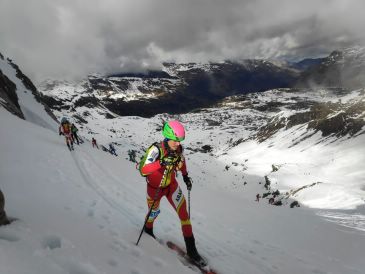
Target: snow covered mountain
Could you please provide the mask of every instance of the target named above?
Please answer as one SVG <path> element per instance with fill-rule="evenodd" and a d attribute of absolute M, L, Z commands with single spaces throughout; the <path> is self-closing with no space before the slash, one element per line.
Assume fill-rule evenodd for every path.
<path fill-rule="evenodd" d="M 238 62 L 228 62 L 202 64 L 190 63 L 186 64 L 164 63 L 161 71 L 148 71 L 144 74 L 138 73 L 123 73 L 106 76 L 96 74 L 88 76 L 85 80 L 78 82 L 71 82 L 55 80 L 47 80 L 38 86 L 47 103 L 52 109 L 65 110 L 69 108 L 81 106 L 103 106 L 112 112 L 122 116 L 134 116 L 151 117 L 161 112 L 174 113 L 185 113 L 203 107 L 210 107 L 228 96 L 246 94 L 250 92 L 258 92 L 280 88 L 293 88 L 340 87 L 352 89 L 362 88 L 365 84 L 363 77 L 365 69 L 365 50 L 361 47 L 353 47 L 335 51 L 326 58 L 306 59 L 296 63 L 262 60 L 245 60 Z"/>
<path fill-rule="evenodd" d="M 364 87 L 365 83 L 365 47 L 356 46 L 339 50 L 333 52 L 319 64 L 311 69 L 304 72 L 298 81 L 298 86 L 305 86 L 344 87 L 355 89 Z"/>
<path fill-rule="evenodd" d="M 261 91 L 269 89 L 292 86 L 298 76 L 298 71 L 283 65 L 263 60 L 247 60 L 240 62 L 228 62 L 204 64 L 181 64 L 165 63 L 162 72 L 148 72 L 144 75 L 127 73 L 108 76 L 92 75 L 83 81 L 75 83 L 63 81 L 46 81 L 39 86 L 39 90 L 48 98 L 47 103 L 52 109 L 67 109 L 74 106 L 93 105 L 102 105 L 118 115 L 131 116 L 135 115 L 149 117 L 162 112 L 177 113 L 184 113 L 200 107 L 210 106 L 221 99 L 234 94 L 243 94 L 248 92 Z"/>
<path fill-rule="evenodd" d="M 194 181 L 191 199 L 193 228 L 199 251 L 219 273 L 363 273 L 365 244 L 364 171 L 365 150 L 364 143 L 365 89 L 326 88 L 316 89 L 277 89 L 227 97 L 206 108 L 202 108 L 190 113 L 176 115 L 163 113 L 147 118 L 132 116 L 119 116 L 99 101 L 95 90 L 82 89 L 89 84 L 80 84 L 81 94 L 74 87 L 52 90 L 55 102 L 63 101 L 61 105 L 54 104 L 52 110 L 56 117 L 67 116 L 77 124 L 85 142 L 70 153 L 57 131 L 57 125 L 31 91 L 24 86 L 11 62 L 2 57 L 0 69 L 7 85 L 1 85 L 0 123 L 6 130 L 0 130 L 0 186 L 6 197 L 7 215 L 19 219 L 8 226 L 0 227 L 0 273 L 54 274 L 63 273 L 73 274 L 120 273 L 197 273 L 181 263 L 177 256 L 163 245 L 144 235 L 139 246 L 134 245 L 146 215 L 145 182 L 136 170 L 134 162 L 150 144 L 162 138 L 160 131 L 163 119 L 179 119 L 186 126 L 187 137 L 184 143 L 189 172 Z M 161 205 L 161 213 L 155 227 L 157 237 L 184 245 L 176 214 L 164 200 Z M 100 145 L 115 144 L 119 157 L 93 148 L 88 141 L 94 136 Z M 10 113 L 13 107 L 23 114 L 24 120 Z M 274 199 L 274 204 L 282 207 L 268 204 L 270 198 Z M 259 202 L 255 201 L 257 193 L 262 197 Z M 92 102 L 82 97 L 94 97 Z M 184 195 L 189 196 L 182 184 Z M 18 99 L 18 106 L 13 91 Z"/>

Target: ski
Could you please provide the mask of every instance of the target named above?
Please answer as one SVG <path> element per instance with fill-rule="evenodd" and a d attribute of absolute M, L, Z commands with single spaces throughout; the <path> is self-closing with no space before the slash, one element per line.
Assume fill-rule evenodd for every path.
<path fill-rule="evenodd" d="M 211 269 L 207 263 L 208 262 L 205 262 L 202 264 L 195 261 L 190 258 L 189 257 L 186 253 L 184 249 L 181 248 L 181 247 L 170 241 L 167 241 L 166 243 L 167 247 L 168 247 L 179 255 L 183 260 L 182 262 L 189 267 L 193 269 L 193 267 L 197 268 L 201 273 L 206 274 L 216 274 L 218 273 Z"/>

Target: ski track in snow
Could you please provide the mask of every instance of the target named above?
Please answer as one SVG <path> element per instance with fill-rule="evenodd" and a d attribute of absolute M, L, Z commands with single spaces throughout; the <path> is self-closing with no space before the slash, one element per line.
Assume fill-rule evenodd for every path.
<path fill-rule="evenodd" d="M 96 173 L 99 175 L 94 178 L 104 178 L 106 177 L 110 179 L 110 182 L 115 182 L 116 185 L 121 184 L 117 180 L 102 168 L 100 164 L 97 163 L 91 155 L 85 151 L 79 150 L 78 153 L 82 154 L 82 157 L 77 156 L 73 153 L 72 156 L 86 184 L 92 188 L 104 202 L 119 212 L 125 217 L 127 217 L 134 226 L 140 225 L 140 221 L 137 221 L 135 216 L 132 211 L 127 210 L 119 203 L 105 190 L 99 186 L 97 182 L 96 183 L 91 174 Z M 131 195 L 134 193 L 130 190 L 127 195 Z M 93 162 L 92 166 L 88 165 Z"/>
<path fill-rule="evenodd" d="M 337 211 L 320 211 L 316 214 L 322 217 L 326 220 L 330 222 L 336 223 L 342 226 L 362 231 L 365 231 L 365 215 L 364 215 L 357 213 L 335 212 Z"/>

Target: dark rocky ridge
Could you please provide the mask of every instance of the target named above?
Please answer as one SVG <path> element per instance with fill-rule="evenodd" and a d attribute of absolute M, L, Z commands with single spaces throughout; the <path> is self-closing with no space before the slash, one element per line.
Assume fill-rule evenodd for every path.
<path fill-rule="evenodd" d="M 0 70 L 0 96 L 4 101 L 6 103 L 2 103 L 6 109 L 24 120 L 24 116 L 19 105 L 18 101 L 18 97 L 16 93 L 16 86 L 13 82 L 9 80 L 7 76 Z M 16 71 L 16 76 L 23 84 L 27 89 L 31 91 L 34 96 L 36 100 L 44 106 L 47 113 L 56 121 L 57 121 L 56 117 L 55 117 L 50 108 L 46 103 L 44 96 L 39 92 L 30 79 L 25 75 L 22 72 L 17 65 L 13 63 L 11 59 L 8 58 L 7 61 Z M 0 57 L 3 61 L 4 59 L 3 55 L 0 52 Z"/>
<path fill-rule="evenodd" d="M 16 93 L 16 85 L 8 79 L 6 75 L 3 74 L 1 70 L 0 71 L 0 98 L 3 100 L 0 100 L 0 104 L 4 106 L 8 111 L 14 114 L 23 119 L 24 119 L 24 116 L 20 108 L 18 101 L 18 97 Z"/>
<path fill-rule="evenodd" d="M 93 76 L 88 78 L 86 91 L 81 101 L 73 102 L 74 106 L 89 105 L 96 105 L 95 94 L 103 96 L 99 103 L 118 115 L 125 116 L 139 116 L 148 117 L 165 112 L 173 114 L 187 113 L 199 108 L 212 106 L 225 97 L 237 94 L 245 94 L 251 92 L 263 91 L 275 88 L 290 87 L 298 80 L 299 72 L 289 67 L 276 65 L 271 62 L 263 60 L 247 60 L 240 62 L 211 63 L 202 66 L 197 64 L 182 64 L 164 63 L 166 70 L 173 73 L 171 75 L 163 71 L 158 72 L 154 71 L 143 74 L 124 73 L 111 75 L 107 77 L 101 77 Z M 143 85 L 138 86 L 138 91 L 149 96 L 135 100 L 125 100 L 121 98 L 110 97 L 110 93 L 117 94 L 130 88 L 136 82 L 142 82 Z M 56 98 L 44 97 L 51 108 L 60 109 L 68 109 L 70 104 Z M 42 93 L 47 94 L 47 88 L 53 89 L 52 85 L 45 85 Z"/>

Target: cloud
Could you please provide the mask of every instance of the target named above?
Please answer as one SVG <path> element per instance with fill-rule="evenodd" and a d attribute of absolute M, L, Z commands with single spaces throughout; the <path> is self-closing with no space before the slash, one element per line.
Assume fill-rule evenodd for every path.
<path fill-rule="evenodd" d="M 161 63 L 165 61 L 187 62 L 196 61 L 202 62 L 249 58 L 282 58 L 297 59 L 325 54 L 335 49 L 355 43 L 363 43 L 365 39 L 362 29 L 365 20 L 362 14 L 365 4 L 362 0 L 277 0 L 183 0 L 53 0 L 0 0 L 0 52 L 11 58 L 24 69 L 25 73 L 38 81 L 48 77 L 65 78 L 83 76 L 91 72 L 107 73 L 160 67 Z"/>

